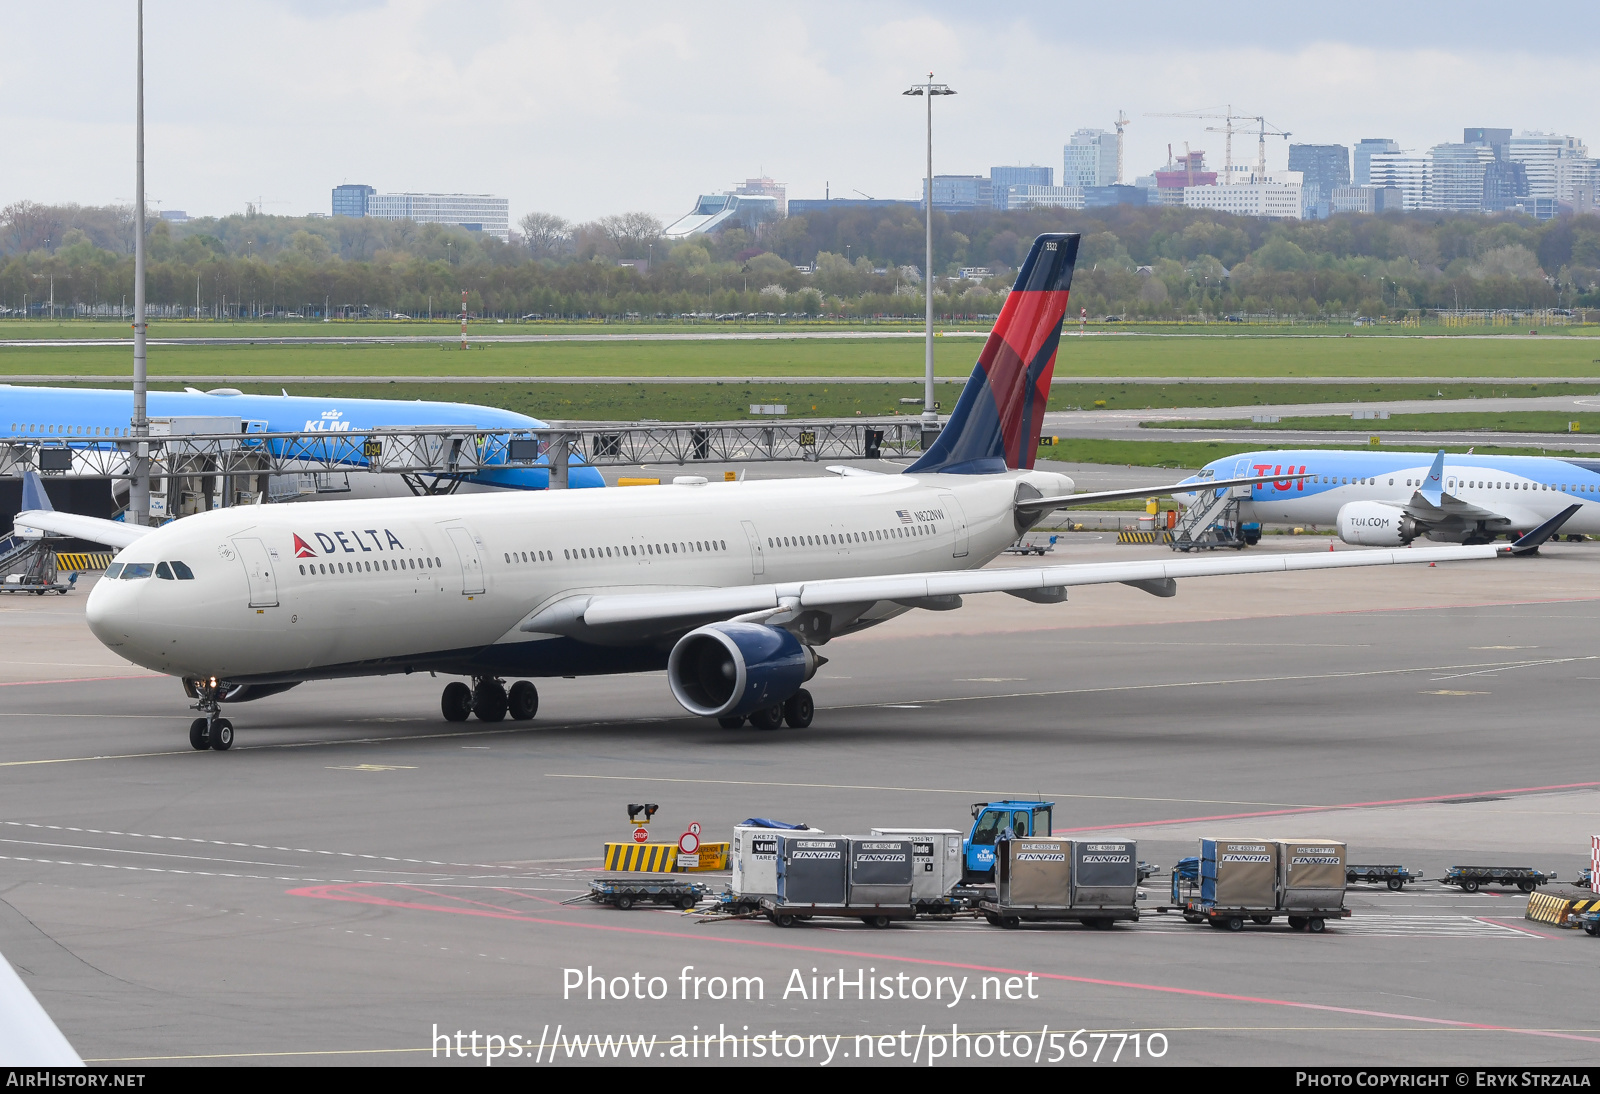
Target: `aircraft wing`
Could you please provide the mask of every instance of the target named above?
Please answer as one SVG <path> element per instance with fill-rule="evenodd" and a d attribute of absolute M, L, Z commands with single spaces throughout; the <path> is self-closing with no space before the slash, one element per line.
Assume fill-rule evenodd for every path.
<path fill-rule="evenodd" d="M 1308 476 L 1277 474 L 1243 478 L 1211 480 L 1195 480 L 1173 484 L 1047 497 L 1018 498 L 1015 503 L 1016 509 L 1032 512 L 1040 512 L 1074 506 L 1089 505 L 1113 501 L 1162 496 L 1189 492 L 1257 485 L 1263 483 L 1288 481 Z"/>
<path fill-rule="evenodd" d="M 1498 522 L 1509 525 L 1513 521 L 1503 513 L 1486 509 L 1442 491 L 1432 498 L 1426 498 L 1421 490 L 1413 493 L 1412 498 L 1403 506 L 1406 512 L 1421 521 L 1431 523 L 1457 516 L 1465 520 Z"/>
<path fill-rule="evenodd" d="M 0 1064 L 11 1067 L 83 1067 L 83 1061 L 8 962 L 0 955 Z"/>
<path fill-rule="evenodd" d="M 1046 603 L 1063 599 L 1066 587 L 1120 582 L 1160 596 L 1174 596 L 1179 578 L 1319 570 L 1412 563 L 1419 564 L 1491 559 L 1511 549 L 1488 545 L 1468 547 L 1413 548 L 1320 553 L 1245 555 L 1066 565 L 1038 568 L 1006 568 L 920 573 L 629 594 L 625 593 L 571 596 L 542 609 L 519 625 L 524 632 L 569 633 L 576 628 L 713 619 L 768 618 L 788 612 L 887 601 L 911 607 L 955 608 L 964 594 L 1003 592 Z"/>
<path fill-rule="evenodd" d="M 75 537 L 121 549 L 156 529 L 94 517 L 51 510 L 34 509 L 21 512 L 14 518 L 14 529 L 25 535 L 31 532 Z"/>

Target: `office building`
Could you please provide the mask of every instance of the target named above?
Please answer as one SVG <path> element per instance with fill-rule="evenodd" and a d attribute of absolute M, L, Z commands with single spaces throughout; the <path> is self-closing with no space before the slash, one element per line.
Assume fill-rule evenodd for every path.
<path fill-rule="evenodd" d="M 504 242 L 509 240 L 509 199 L 479 194 L 441 194 L 419 193 L 379 194 L 368 188 L 342 187 L 335 191 L 335 201 L 339 200 L 339 190 L 366 189 L 364 213 L 344 212 L 335 204 L 335 215 L 362 215 L 378 219 L 410 220 L 420 224 L 434 223 L 453 226 L 494 236 Z M 349 196 L 345 208 L 355 209 L 355 196 Z"/>
<path fill-rule="evenodd" d="M 1397 142 L 1384 138 L 1365 138 L 1358 142 L 1353 148 L 1353 167 L 1351 179 L 1353 186 L 1362 187 L 1371 185 L 1370 160 L 1374 154 L 1400 153 L 1401 149 Z"/>
<path fill-rule="evenodd" d="M 666 227 L 662 234 L 666 239 L 679 240 L 695 235 L 702 235 L 732 226 L 736 220 L 738 225 L 753 234 L 759 226 L 777 219 L 777 198 L 771 195 L 749 195 L 736 193 L 700 195 L 693 210 Z"/>
<path fill-rule="evenodd" d="M 1003 206 L 996 206 L 1008 210 L 1032 208 L 1054 208 L 1083 209 L 1085 204 L 1085 188 L 1074 186 L 1026 185 L 1015 185 L 1006 188 Z"/>
<path fill-rule="evenodd" d="M 994 204 L 991 181 L 986 177 L 979 175 L 935 175 L 932 180 L 933 195 L 933 207 L 937 210 L 947 212 L 964 212 L 992 208 Z M 923 182 L 924 196 L 926 200 L 927 180 Z"/>
<path fill-rule="evenodd" d="M 1398 189 L 1403 194 L 1403 208 L 1407 210 L 1431 208 L 1430 175 L 1431 160 L 1426 156 L 1417 156 L 1396 152 L 1371 152 L 1368 161 L 1369 186 Z"/>
<path fill-rule="evenodd" d="M 1434 146 L 1428 153 L 1430 183 L 1428 208 L 1450 212 L 1477 212 L 1483 210 L 1485 191 L 1484 182 L 1486 169 L 1496 161 L 1493 148 L 1487 144 L 1446 143 Z"/>
<path fill-rule="evenodd" d="M 343 184 L 332 189 L 332 216 L 364 217 L 368 215 L 369 199 L 377 193 L 374 187 L 358 184 Z"/>
<path fill-rule="evenodd" d="M 1582 204 L 1592 205 L 1592 198 L 1585 198 L 1594 192 L 1596 185 L 1600 180 L 1600 164 L 1595 159 L 1584 157 L 1562 157 L 1555 162 L 1555 198 L 1558 203 L 1576 206 Z"/>
<path fill-rule="evenodd" d="M 1508 153 L 1510 160 L 1523 164 L 1526 172 L 1529 197 L 1557 199 L 1557 161 L 1563 159 L 1585 159 L 1589 155 L 1586 147 L 1579 139 L 1569 136 L 1526 131 L 1510 138 Z"/>
<path fill-rule="evenodd" d="M 1304 180 L 1302 193 L 1303 215 L 1312 220 L 1329 216 L 1331 196 L 1334 189 L 1349 186 L 1351 181 L 1349 151 L 1344 145 L 1289 145 L 1288 170 L 1301 172 Z"/>
<path fill-rule="evenodd" d="M 1193 149 L 1175 162 L 1170 161 L 1164 169 L 1159 169 L 1154 173 L 1158 205 L 1185 205 L 1184 193 L 1187 188 L 1199 186 L 1216 186 L 1218 179 L 1217 172 L 1205 170 L 1204 151 Z"/>
<path fill-rule="evenodd" d="M 1024 186 L 1054 186 L 1054 168 L 1033 165 L 1029 166 L 992 166 L 989 175 L 993 208 L 1007 209 L 1007 196 L 1010 188 Z"/>
<path fill-rule="evenodd" d="M 788 207 L 785 184 L 776 182 L 768 177 L 745 180 L 743 185 L 735 189 L 734 194 L 753 197 L 764 196 L 773 198 L 777 217 L 782 218 L 788 216 Z"/>
<path fill-rule="evenodd" d="M 1083 208 L 1101 208 L 1122 205 L 1143 206 L 1151 203 L 1151 190 L 1139 185 L 1114 185 L 1083 188 Z"/>
<path fill-rule="evenodd" d="M 1292 181 L 1263 181 L 1221 186 L 1213 185 L 1189 186 L 1182 189 L 1183 203 L 1187 207 L 1211 209 L 1236 215 L 1282 219 L 1299 219 L 1301 215 L 1301 185 Z"/>
<path fill-rule="evenodd" d="M 1064 148 L 1062 185 L 1083 188 L 1117 184 L 1117 157 L 1116 134 L 1105 130 L 1084 128 L 1077 131 Z"/>

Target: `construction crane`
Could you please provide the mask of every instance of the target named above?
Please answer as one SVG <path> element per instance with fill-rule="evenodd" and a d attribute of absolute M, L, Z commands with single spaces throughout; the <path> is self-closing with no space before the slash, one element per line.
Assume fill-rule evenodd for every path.
<path fill-rule="evenodd" d="M 1131 124 L 1131 120 L 1119 109 L 1115 124 L 1117 139 L 1117 160 L 1116 185 L 1124 185 L 1124 129 L 1126 125 Z"/>
<path fill-rule="evenodd" d="M 1265 180 L 1265 137 L 1269 134 L 1287 139 L 1291 135 L 1268 122 L 1263 116 L 1238 113 L 1228 104 L 1222 113 L 1199 111 L 1167 113 L 1147 113 L 1146 117 L 1166 117 L 1217 120 L 1225 121 L 1223 126 L 1205 128 L 1209 132 L 1219 132 L 1225 134 L 1225 158 L 1223 179 L 1225 183 L 1233 182 L 1232 140 L 1235 132 L 1248 132 L 1247 128 L 1234 125 L 1236 120 L 1256 123 L 1258 127 L 1258 154 L 1256 166 L 1256 179 Z"/>

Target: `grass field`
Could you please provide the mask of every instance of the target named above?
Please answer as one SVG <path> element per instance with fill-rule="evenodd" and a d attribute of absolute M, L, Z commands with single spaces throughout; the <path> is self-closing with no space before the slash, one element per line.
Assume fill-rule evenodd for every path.
<path fill-rule="evenodd" d="M 452 345 L 416 344 L 156 346 L 149 353 L 150 374 L 234 379 L 290 375 L 443 377 L 447 376 L 920 376 L 924 349 L 918 340 L 781 340 L 723 341 L 528 343 L 480 343 L 466 352 Z M 1078 376 L 1173 376 L 1202 380 L 1212 377 L 1422 376 L 1467 378 L 1588 377 L 1600 375 L 1600 345 L 1585 338 L 1477 338 L 1236 336 L 1176 338 L 1152 334 L 1062 339 L 1055 373 L 1060 380 Z M 132 351 L 122 346 L 0 346 L 0 376 L 26 374 L 61 376 L 128 374 Z M 938 339 L 934 362 L 938 375 L 965 379 L 982 345 L 977 338 Z"/>
<path fill-rule="evenodd" d="M 921 383 L 812 384 L 680 383 L 433 383 L 420 381 L 364 384 L 310 381 L 281 384 L 243 381 L 237 386 L 250 393 L 276 394 L 285 387 L 294 395 L 321 395 L 351 398 L 401 398 L 495 406 L 544 419 L 702 421 L 746 419 L 750 404 L 787 404 L 791 417 L 889 416 L 898 413 L 920 414 Z M 1083 385 L 1060 381 L 1052 386 L 1051 409 L 1090 408 L 1101 402 L 1109 408 L 1159 408 L 1368 401 L 1435 398 L 1510 397 L 1593 394 L 1597 385 L 1541 384 L 1369 384 L 1358 385 L 1262 384 Z M 965 381 L 936 384 L 936 396 L 946 413 L 953 407 Z M 1244 428 L 1237 419 L 1220 422 L 1170 423 L 1175 428 Z M 1307 420 L 1325 428 L 1343 419 L 1320 417 Z M 157 388 L 177 388 L 176 383 L 157 383 Z M 917 405 L 900 404 L 902 398 L 919 400 Z"/>
<path fill-rule="evenodd" d="M 1142 427 L 1156 429 L 1188 428 L 1195 429 L 1306 430 L 1348 431 L 1371 434 L 1374 430 L 1433 431 L 1459 431 L 1476 430 L 1500 432 L 1567 433 L 1575 414 L 1555 411 L 1525 411 L 1505 413 L 1486 412 L 1397 414 L 1383 420 L 1358 420 L 1343 416 L 1307 416 L 1285 417 L 1274 423 L 1258 423 L 1235 419 L 1176 422 L 1141 422 Z M 1570 432 L 1594 434 L 1600 431 L 1600 421 L 1591 420 L 1585 429 L 1579 419 L 1580 428 Z"/>

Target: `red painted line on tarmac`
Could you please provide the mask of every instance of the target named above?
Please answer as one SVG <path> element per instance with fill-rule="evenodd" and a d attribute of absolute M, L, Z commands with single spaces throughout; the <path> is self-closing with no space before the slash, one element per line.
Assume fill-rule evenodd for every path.
<path fill-rule="evenodd" d="M 1469 797 L 1482 797 L 1600 787 L 1600 782 L 1579 783 L 1532 787 L 1443 793 L 1421 797 L 1308 806 L 1274 810 L 1193 817 L 1106 824 L 1053 830 L 1056 834 L 1109 831 L 1123 829 L 1263 817 L 1269 817 L 1398 805 L 1431 803 Z"/>
<path fill-rule="evenodd" d="M 687 934 L 678 932 L 557 920 L 502 911 L 453 908 L 393 900 L 375 895 L 356 892 L 382 883 L 326 884 L 289 890 L 288 895 L 422 911 L 434 911 L 510 920 L 526 923 L 690 941 L 885 961 L 1007 975 L 1033 975 L 1039 979 L 1231 1002 L 1246 1003 L 1373 1018 L 1412 1022 L 1427 1025 L 1526 1035 L 1600 1044 L 1600 1037 L 1348 1007 L 1162 985 L 989 966 L 909 956 L 746 939 Z"/>
<path fill-rule="evenodd" d="M 1556 936 L 1533 930 L 1514 923 L 1510 923 L 1494 917 L 1479 916 L 1475 918 L 1483 922 L 1513 930 L 1524 934 L 1543 939 L 1556 939 Z"/>
<path fill-rule="evenodd" d="M 167 680 L 172 678 L 162 675 L 137 674 L 133 675 L 86 677 L 44 680 L 17 681 L 0 683 L 0 687 L 69 684 L 85 682 L 127 680 Z"/>

